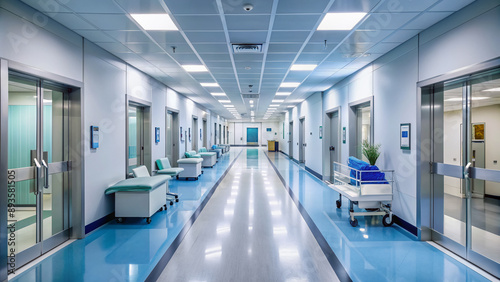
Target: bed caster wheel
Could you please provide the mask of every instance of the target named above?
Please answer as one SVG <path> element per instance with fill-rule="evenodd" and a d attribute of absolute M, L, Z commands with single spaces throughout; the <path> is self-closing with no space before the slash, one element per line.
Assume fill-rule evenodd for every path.
<path fill-rule="evenodd" d="M 177 174 L 176 179 L 179 179 L 179 176 Z"/>
<path fill-rule="evenodd" d="M 342 204 L 340 200 L 336 200 L 336 206 L 337 208 L 341 208 L 341 207 Z"/>
<path fill-rule="evenodd" d="M 173 205 L 173 202 L 171 200 L 170 205 Z"/>
<path fill-rule="evenodd" d="M 167 205 L 166 204 L 163 206 L 165 211 L 166 209 L 167 211 Z"/>
<path fill-rule="evenodd" d="M 353 220 L 349 220 L 349 224 L 350 223 L 352 227 L 356 227 L 358 225 L 358 221 L 356 218 Z"/>
<path fill-rule="evenodd" d="M 383 216 L 382 222 L 385 227 L 391 226 L 393 224 L 393 220 L 391 220 L 389 214 L 387 214 Z"/>
<path fill-rule="evenodd" d="M 176 197 L 175 202 L 179 202 L 179 199 L 177 198 Z"/>
<path fill-rule="evenodd" d="M 198 180 L 198 177 L 195 177 L 195 180 Z"/>
<path fill-rule="evenodd" d="M 151 219 L 149 216 L 147 219 L 146 217 L 146 221 L 149 225 L 151 223 Z"/>
<path fill-rule="evenodd" d="M 122 223 L 123 222 L 123 218 L 116 218 L 116 222 L 118 223 Z"/>
<path fill-rule="evenodd" d="M 159 210 L 160 212 L 164 210 L 164 209 L 163 205 L 162 208 L 161 206 Z"/>

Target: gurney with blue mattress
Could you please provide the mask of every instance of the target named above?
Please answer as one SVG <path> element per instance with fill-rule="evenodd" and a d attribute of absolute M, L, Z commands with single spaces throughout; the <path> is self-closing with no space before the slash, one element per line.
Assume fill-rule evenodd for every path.
<path fill-rule="evenodd" d="M 393 194 L 393 170 L 382 170 L 363 161 L 349 156 L 348 166 L 335 162 L 333 163 L 334 182 L 328 186 L 339 193 L 339 198 L 336 202 L 337 208 L 341 208 L 342 202 L 342 196 L 346 197 L 349 201 L 349 222 L 354 227 L 358 225 L 358 220 L 354 217 L 359 216 L 383 216 L 382 220 L 383 226 L 389 226 L 393 224 L 391 206 Z M 364 209 L 367 211 L 354 211 L 353 205 L 357 205 L 360 209 Z"/>
<path fill-rule="evenodd" d="M 124 217 L 141 217 L 146 218 L 148 225 L 151 221 L 151 216 L 158 211 L 161 211 L 167 207 L 165 197 L 167 190 L 168 180 L 172 177 L 165 175 L 160 176 L 134 178 L 126 179 L 118 182 L 104 191 L 106 195 L 115 193 L 115 217 L 117 218 L 117 222 L 122 222 Z"/>

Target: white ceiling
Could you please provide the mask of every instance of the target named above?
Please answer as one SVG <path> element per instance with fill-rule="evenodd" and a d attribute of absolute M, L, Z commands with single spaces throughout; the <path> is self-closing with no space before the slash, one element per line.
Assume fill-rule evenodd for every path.
<path fill-rule="evenodd" d="M 252 84 L 252 93 L 257 93 L 261 96 L 255 104 L 255 118 L 262 119 L 277 91 L 293 92 L 280 106 L 273 117 L 317 91 L 323 91 L 432 25 L 474 1 L 471 0 L 251 0 L 56 0 L 59 5 L 39 6 L 46 1 L 34 0 L 21 0 L 44 13 L 120 58 L 216 113 L 228 119 L 235 119 L 210 92 L 225 92 L 243 118 L 250 116 L 250 103 L 242 98 L 241 93 L 248 93 Z M 367 12 L 367 16 L 351 31 L 316 31 L 317 27 L 327 12 Z M 130 13 L 169 13 L 180 31 L 145 31 L 131 18 Z M 232 54 L 231 43 L 264 43 L 263 54 Z M 210 72 L 198 73 L 188 73 L 180 66 L 187 64 L 204 64 Z M 314 71 L 289 71 L 293 63 L 300 64 L 320 64 Z M 280 82 L 302 82 L 297 89 L 279 89 Z M 203 88 L 200 82 L 216 82 L 221 86 L 216 88 Z M 249 13 L 242 8 L 247 2 L 255 7 Z"/>

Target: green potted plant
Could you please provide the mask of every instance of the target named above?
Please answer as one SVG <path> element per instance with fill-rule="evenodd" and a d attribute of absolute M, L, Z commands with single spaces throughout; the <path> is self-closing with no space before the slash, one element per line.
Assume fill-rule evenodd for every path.
<path fill-rule="evenodd" d="M 381 145 L 379 144 L 377 144 L 373 145 L 368 142 L 368 140 L 364 140 L 362 144 L 362 151 L 363 155 L 367 158 L 370 164 L 371 165 L 375 165 L 376 161 L 378 158 L 380 154 L 379 150 Z"/>

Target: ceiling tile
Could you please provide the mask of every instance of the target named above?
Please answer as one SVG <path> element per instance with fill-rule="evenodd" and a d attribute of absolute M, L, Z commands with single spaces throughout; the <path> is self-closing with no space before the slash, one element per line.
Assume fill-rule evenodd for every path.
<path fill-rule="evenodd" d="M 436 2 L 438 2 L 441 0 L 420 0 L 418 1 L 386 1 L 378 8 L 376 12 L 387 12 L 392 13 L 397 12 L 395 13 L 402 12 L 419 12 L 423 11 L 428 8 Z"/>
<path fill-rule="evenodd" d="M 167 13 L 163 5 L 163 1 L 153 0 L 129 1 L 131 0 L 114 0 L 120 7 L 129 13 L 148 14 Z M 103 0 L 99 2 L 104 2 Z"/>
<path fill-rule="evenodd" d="M 370 17 L 359 26 L 358 30 L 370 30 L 391 29 L 398 29 L 402 26 L 407 23 L 418 15 L 418 13 L 375 13 L 370 15 Z"/>
<path fill-rule="evenodd" d="M 399 43 L 387 43 L 381 42 L 376 45 L 368 50 L 368 52 L 374 54 L 372 53 L 382 54 L 386 53 L 398 46 L 401 44 Z"/>
<path fill-rule="evenodd" d="M 80 1 L 69 1 L 58 1 L 63 2 L 66 7 L 78 13 L 96 13 L 109 14 L 113 13 L 120 14 L 124 11 L 113 1 L 92 0 Z"/>
<path fill-rule="evenodd" d="M 298 30 L 309 31 L 313 29 L 318 22 L 320 15 L 276 15 L 273 26 L 273 30 Z"/>
<path fill-rule="evenodd" d="M 69 13 L 73 12 L 70 9 L 63 5 L 59 3 L 54 1 L 51 6 L 44 2 L 39 0 L 20 0 L 23 2 L 39 11 L 46 13 Z"/>
<path fill-rule="evenodd" d="M 228 15 L 224 18 L 226 18 L 226 24 L 229 31 L 234 30 L 268 30 L 269 26 L 270 16 L 266 15 Z"/>
<path fill-rule="evenodd" d="M 248 32 L 244 32 L 238 31 L 240 32 L 232 31 L 234 32 L 229 32 L 229 36 L 231 44 L 232 43 L 241 43 L 256 44 L 265 43 L 267 38 L 267 31 L 260 31 L 254 32 L 250 31 Z M 225 42 L 225 39 L 224 41 L 221 42 Z"/>
<path fill-rule="evenodd" d="M 52 17 L 52 18 L 68 28 L 73 30 L 78 29 L 95 29 L 95 26 L 94 26 L 87 21 L 76 15 L 72 13 L 47 13 L 48 16 Z"/>
<path fill-rule="evenodd" d="M 207 61 L 204 59 L 205 62 L 207 66 L 208 67 L 212 70 L 213 69 L 223 69 L 227 70 L 232 71 L 232 63 L 229 61 Z M 203 56 L 202 57 L 203 59 Z"/>
<path fill-rule="evenodd" d="M 193 43 L 199 43 L 203 42 L 212 43 L 217 43 L 226 42 L 226 40 L 224 32 L 208 32 L 204 31 L 206 32 L 185 32 L 185 33 L 189 40 Z"/>
<path fill-rule="evenodd" d="M 174 60 L 175 60 L 181 64 L 182 65 L 196 65 L 201 64 L 200 60 L 198 58 L 195 54 L 184 54 L 174 53 L 176 54 L 171 54 Z"/>
<path fill-rule="evenodd" d="M 271 35 L 271 41 L 272 43 L 283 42 L 297 42 L 302 43 L 305 41 L 309 34 L 309 32 L 305 31 L 273 31 Z"/>
<path fill-rule="evenodd" d="M 76 30 L 76 32 L 85 38 L 92 42 L 97 43 L 113 43 L 117 41 L 105 33 L 99 30 Z"/>
<path fill-rule="evenodd" d="M 221 31 L 223 27 L 222 26 L 221 20 L 219 15 L 176 15 L 175 18 L 179 24 L 180 28 L 184 31 L 188 31 L 193 30 L 191 31 L 208 30 L 216 30 Z"/>
<path fill-rule="evenodd" d="M 263 54 L 234 54 L 234 58 L 235 62 L 257 62 L 255 61 L 261 62 L 263 58 Z"/>
<path fill-rule="evenodd" d="M 151 42 L 151 40 L 144 32 L 140 31 L 106 31 L 106 33 L 118 41 L 124 43 L 140 43 Z"/>
<path fill-rule="evenodd" d="M 349 12 L 370 12 L 376 4 L 380 2 L 380 0 L 352 0 L 346 1 L 336 0 L 332 5 L 329 11 L 330 12 L 340 12 L 344 13 Z"/>
<path fill-rule="evenodd" d="M 180 32 L 178 31 L 147 31 L 147 32 L 156 42 L 161 43 L 168 43 L 172 44 L 177 43 L 181 43 L 186 44 L 186 42 L 184 38 Z"/>
<path fill-rule="evenodd" d="M 420 15 L 404 27 L 404 29 L 421 29 L 421 30 L 425 29 L 438 22 L 452 14 L 451 12 L 429 12 Z"/>
<path fill-rule="evenodd" d="M 162 49 L 153 43 L 125 43 L 127 44 L 123 44 L 126 46 L 136 53 L 162 53 L 163 51 Z"/>
<path fill-rule="evenodd" d="M 268 45 L 268 53 L 290 52 L 298 52 L 302 46 L 302 44 L 295 44 L 277 43 L 272 43 Z"/>
<path fill-rule="evenodd" d="M 140 30 L 137 25 L 124 14 L 81 14 L 82 17 L 96 26 L 100 29 L 107 30 Z M 73 2 L 78 2 L 77 0 Z"/>
<path fill-rule="evenodd" d="M 212 54 L 207 58 L 203 60 L 207 62 L 216 61 L 221 61 L 225 62 L 229 61 L 230 63 L 230 56 L 227 54 Z"/>
<path fill-rule="evenodd" d="M 473 2 L 475 1 L 473 0 L 442 0 L 442 1 L 438 3 L 429 10 L 430 11 L 453 11 L 451 12 L 457 11 L 468 5 Z"/>
<path fill-rule="evenodd" d="M 364 30 L 360 31 L 356 31 L 348 37 L 347 41 L 345 41 L 349 44 L 366 43 L 371 43 L 375 44 L 380 41 L 384 39 L 392 33 L 395 32 L 392 30 Z"/>
<path fill-rule="evenodd" d="M 326 56 L 327 54 L 308 53 L 302 53 L 298 58 L 296 62 L 297 63 L 313 63 L 313 64 L 321 62 Z"/>
<path fill-rule="evenodd" d="M 283 13 L 322 13 L 326 7 L 329 2 L 328 0 L 316 0 L 312 1 L 296 0 L 288 0 L 286 1 L 280 1 L 278 5 L 277 12 L 278 14 Z"/>
<path fill-rule="evenodd" d="M 241 1 L 227 0 L 221 0 L 224 12 L 226 14 L 269 14 L 271 13 L 273 1 L 265 0 L 252 0 L 251 3 L 253 7 L 252 11 L 247 11 L 243 9 L 245 3 Z"/>
<path fill-rule="evenodd" d="M 177 0 L 164 0 L 170 10 L 174 15 L 179 14 L 219 14 L 216 1 L 196 0 L 185 0 L 181 1 Z"/>
<path fill-rule="evenodd" d="M 223 43 L 216 43 L 212 44 L 193 44 L 194 47 L 197 52 L 201 54 L 204 53 L 228 53 L 228 48 L 227 44 Z"/>
<path fill-rule="evenodd" d="M 325 42 L 309 43 L 304 47 L 303 52 L 307 52 L 312 53 L 310 52 L 317 53 L 328 53 L 332 51 L 338 44 L 336 43 L 331 43 L 327 41 L 325 46 Z"/>
<path fill-rule="evenodd" d="M 349 33 L 351 31 L 332 31 L 319 30 L 315 31 L 309 42 L 323 43 L 326 39 L 328 44 L 337 43 L 341 42 Z"/>
<path fill-rule="evenodd" d="M 122 44 L 120 43 L 95 43 L 100 46 L 106 50 L 112 53 L 131 53 L 134 52 Z"/>
<path fill-rule="evenodd" d="M 296 57 L 297 53 L 268 53 L 266 60 L 267 61 L 282 61 L 286 62 L 287 61 L 291 61 Z"/>

